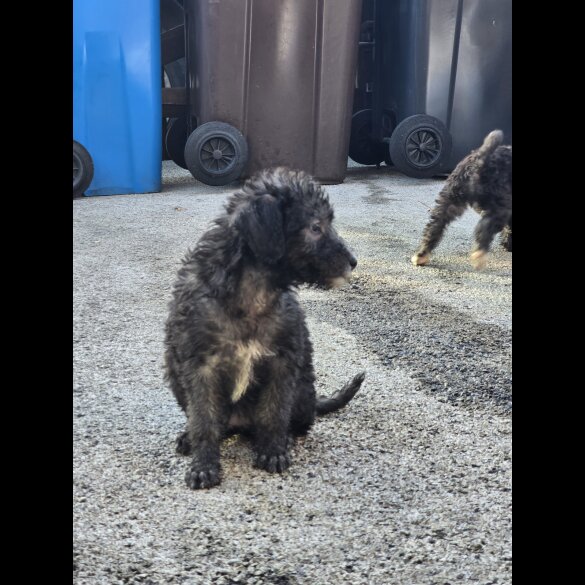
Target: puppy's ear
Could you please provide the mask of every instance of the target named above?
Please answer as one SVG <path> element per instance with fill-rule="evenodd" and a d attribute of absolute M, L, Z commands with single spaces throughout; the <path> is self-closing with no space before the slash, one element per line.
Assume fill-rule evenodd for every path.
<path fill-rule="evenodd" d="M 270 195 L 266 194 L 256 198 L 242 210 L 238 223 L 238 228 L 242 236 L 256 257 L 267 264 L 273 264 L 282 258 L 285 252 L 285 241 L 283 227 L 283 217 L 278 200 Z"/>

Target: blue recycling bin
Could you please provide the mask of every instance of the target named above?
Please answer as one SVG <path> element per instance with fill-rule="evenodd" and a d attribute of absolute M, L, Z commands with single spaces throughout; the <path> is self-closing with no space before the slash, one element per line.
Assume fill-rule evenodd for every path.
<path fill-rule="evenodd" d="M 93 162 L 93 178 L 84 195 L 104 195 L 155 192 L 161 189 L 162 128 L 160 34 L 160 5 L 158 0 L 73 0 L 73 139 L 85 147 Z M 75 155 L 74 151 L 74 183 L 75 179 Z"/>

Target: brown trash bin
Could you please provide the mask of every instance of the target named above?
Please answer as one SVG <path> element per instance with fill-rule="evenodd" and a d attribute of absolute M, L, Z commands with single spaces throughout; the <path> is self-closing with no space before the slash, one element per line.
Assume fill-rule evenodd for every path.
<path fill-rule="evenodd" d="M 185 146 L 185 160 L 190 171 L 198 179 L 207 184 L 222 185 L 266 167 L 282 165 L 307 171 L 323 183 L 343 183 L 346 173 L 362 0 L 185 0 L 188 83 L 192 131 Z"/>

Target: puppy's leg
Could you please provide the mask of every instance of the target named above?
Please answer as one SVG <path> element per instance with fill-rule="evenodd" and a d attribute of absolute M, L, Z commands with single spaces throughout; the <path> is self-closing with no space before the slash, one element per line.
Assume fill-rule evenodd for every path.
<path fill-rule="evenodd" d="M 165 378 L 169 385 L 176 399 L 183 411 L 186 411 L 187 400 L 186 396 L 186 392 L 180 381 L 180 367 L 173 348 L 169 345 L 166 349 L 164 357 L 165 373 Z"/>
<path fill-rule="evenodd" d="M 225 399 L 222 395 L 216 378 L 211 371 L 200 372 L 192 381 L 192 390 L 188 396 L 187 412 L 188 420 L 187 430 L 188 436 L 188 443 L 192 451 L 193 456 L 190 469 L 186 475 L 187 485 L 193 489 L 208 488 L 220 483 L 220 444 L 225 432 L 229 415 L 226 409 Z"/>
<path fill-rule="evenodd" d="M 166 348 L 165 357 L 165 378 L 169 385 L 177 401 L 184 412 L 186 412 L 187 406 L 187 394 L 180 381 L 180 369 L 173 350 L 170 346 Z M 191 446 L 188 435 L 188 429 L 177 437 L 176 442 L 176 452 L 182 455 L 189 455 L 191 452 Z"/>
<path fill-rule="evenodd" d="M 288 468 L 291 462 L 289 450 L 291 445 L 289 430 L 291 418 L 295 379 L 283 362 L 283 358 L 277 358 L 270 369 L 269 378 L 264 386 L 254 413 L 254 450 L 256 454 L 254 465 L 271 473 L 282 472 Z"/>
<path fill-rule="evenodd" d="M 296 436 L 301 436 L 306 435 L 314 423 L 315 419 L 316 405 L 316 395 L 313 383 L 309 384 L 300 381 L 299 396 L 293 406 L 291 418 L 291 432 Z"/>
<path fill-rule="evenodd" d="M 309 430 L 315 421 L 316 409 L 315 375 L 312 363 L 312 345 L 310 340 L 308 331 L 305 326 L 304 333 L 305 341 L 304 362 L 301 368 L 301 373 L 297 385 L 297 391 L 295 400 L 292 409 L 290 429 L 293 435 L 298 436 L 306 435 Z"/>
<path fill-rule="evenodd" d="M 435 206 L 431 212 L 431 217 L 424 230 L 421 244 L 415 255 L 411 258 L 411 262 L 415 265 L 425 265 L 429 263 L 431 253 L 439 243 L 447 226 L 453 221 L 462 215 L 467 207 L 465 201 L 454 201 L 450 187 L 446 185 L 437 198 Z"/>
<path fill-rule="evenodd" d="M 504 214 L 491 210 L 485 212 L 475 228 L 475 245 L 470 257 L 471 263 L 475 269 L 480 270 L 485 267 L 489 250 L 494 237 L 498 233 L 507 225 L 508 217 Z"/>

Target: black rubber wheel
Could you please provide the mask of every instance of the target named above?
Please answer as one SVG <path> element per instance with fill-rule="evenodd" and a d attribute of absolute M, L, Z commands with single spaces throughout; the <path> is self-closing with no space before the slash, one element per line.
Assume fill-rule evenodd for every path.
<path fill-rule="evenodd" d="M 187 118 L 173 118 L 169 120 L 165 136 L 165 147 L 169 158 L 179 166 L 185 169 L 187 169 L 184 152 L 188 136 Z"/>
<path fill-rule="evenodd" d="M 352 117 L 349 149 L 349 157 L 357 163 L 365 165 L 379 165 L 384 159 L 385 144 L 374 140 L 371 137 L 373 120 L 372 119 L 372 109 L 366 109 L 356 112 Z"/>
<path fill-rule="evenodd" d="M 248 161 L 248 148 L 246 140 L 240 131 L 227 123 L 213 121 L 205 123 L 193 130 L 187 140 L 184 151 L 185 161 L 188 169 L 197 180 L 209 185 L 225 185 L 240 177 Z"/>
<path fill-rule="evenodd" d="M 74 140 L 73 143 L 73 199 L 82 196 L 91 183 L 94 175 L 94 167 L 92 159 L 89 153 L 81 144 Z"/>
<path fill-rule="evenodd" d="M 407 118 L 398 124 L 390 138 L 390 157 L 396 168 L 406 175 L 417 178 L 425 178 L 440 174 L 445 173 L 444 166 L 447 162 L 451 151 L 452 141 L 449 131 L 441 121 L 431 116 L 419 114 Z"/>

